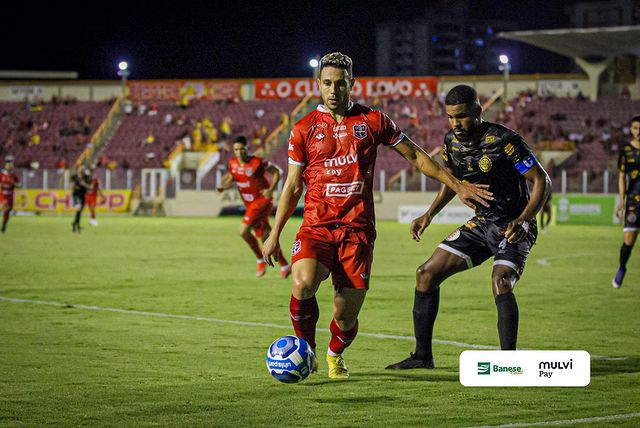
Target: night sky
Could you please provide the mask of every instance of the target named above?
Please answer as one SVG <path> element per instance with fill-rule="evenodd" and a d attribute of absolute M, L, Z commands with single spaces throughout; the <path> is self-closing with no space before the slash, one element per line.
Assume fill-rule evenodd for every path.
<path fill-rule="evenodd" d="M 338 50 L 354 58 L 354 75 L 361 76 L 375 76 L 375 23 L 383 20 L 412 18 L 423 14 L 425 1 L 406 0 L 402 1 L 275 1 L 265 2 L 244 0 L 197 2 L 156 1 L 150 2 L 86 2 L 82 5 L 67 6 L 60 2 L 35 3 L 11 0 L 3 2 L 0 35 L 3 46 L 0 70 L 41 70 L 78 71 L 80 79 L 118 79 L 116 73 L 118 60 L 125 59 L 130 63 L 131 79 L 297 77 L 310 75 L 308 60 L 316 55 Z M 470 13 L 480 19 L 517 19 L 521 30 L 534 29 L 564 28 L 570 25 L 564 10 L 567 1 L 471 1 Z M 518 63 L 513 73 L 538 72 L 570 72 L 571 63 L 568 59 L 525 45 L 520 45 L 520 54 L 527 59 Z"/>

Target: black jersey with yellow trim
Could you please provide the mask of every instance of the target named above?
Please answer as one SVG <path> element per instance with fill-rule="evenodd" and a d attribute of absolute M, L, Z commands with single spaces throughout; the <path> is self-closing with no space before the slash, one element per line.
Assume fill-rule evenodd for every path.
<path fill-rule="evenodd" d="M 618 168 L 621 173 L 625 173 L 627 178 L 627 184 L 625 192 L 627 203 L 631 203 L 640 205 L 640 148 L 633 147 L 630 143 L 626 143 L 621 149 L 618 161 Z"/>
<path fill-rule="evenodd" d="M 510 221 L 516 218 L 524 209 L 530 199 L 530 192 L 523 174 L 533 167 L 537 161 L 534 155 L 521 136 L 514 131 L 502 125 L 489 122 L 483 122 L 473 132 L 474 136 L 468 141 L 460 141 L 456 138 L 451 129 L 445 136 L 442 154 L 445 165 L 450 169 L 456 178 L 477 184 L 488 184 L 494 198 L 489 207 L 476 204 L 476 215 L 484 217 L 492 221 Z"/>

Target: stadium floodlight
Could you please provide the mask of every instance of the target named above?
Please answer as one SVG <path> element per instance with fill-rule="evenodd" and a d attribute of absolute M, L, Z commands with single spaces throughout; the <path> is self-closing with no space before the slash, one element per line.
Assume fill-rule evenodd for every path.
<path fill-rule="evenodd" d="M 319 63 L 319 61 L 315 58 L 314 58 L 309 61 L 309 63 L 310 67 L 314 68 L 318 67 Z"/>
<path fill-rule="evenodd" d="M 128 68 L 128 63 L 125 61 L 120 61 L 118 65 L 118 69 L 119 69 L 117 73 L 121 78 L 121 93 L 124 98 L 126 95 L 126 84 L 127 78 L 130 74 L 130 72 Z"/>
<path fill-rule="evenodd" d="M 503 92 L 502 96 L 504 109 L 508 106 L 508 88 L 509 72 L 511 67 L 508 56 L 504 54 L 499 55 L 499 60 L 501 64 L 499 67 L 499 70 L 503 71 Z"/>
<path fill-rule="evenodd" d="M 309 60 L 309 65 L 312 69 L 312 78 L 315 80 L 319 78 L 319 72 L 318 67 L 320 63 L 320 57 L 321 56 L 317 55 L 315 57 Z"/>

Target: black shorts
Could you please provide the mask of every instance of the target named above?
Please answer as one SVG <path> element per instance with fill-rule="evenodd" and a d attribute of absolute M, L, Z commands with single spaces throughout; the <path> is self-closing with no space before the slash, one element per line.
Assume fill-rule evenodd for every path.
<path fill-rule="evenodd" d="M 531 222 L 528 235 L 518 243 L 508 243 L 503 235 L 508 223 L 497 223 L 475 217 L 447 236 L 438 247 L 456 255 L 465 260 L 469 268 L 480 265 L 490 257 L 494 255 L 494 265 L 505 265 L 510 267 L 521 276 L 529 253 L 537 238 L 537 225 L 535 221 Z"/>
<path fill-rule="evenodd" d="M 85 194 L 73 194 L 72 196 L 73 202 L 73 206 L 76 210 L 84 208 L 85 204 Z"/>
<path fill-rule="evenodd" d="M 624 225 L 624 232 L 632 232 L 640 230 L 640 205 L 635 203 L 633 204 L 626 204 L 625 210 Z"/>

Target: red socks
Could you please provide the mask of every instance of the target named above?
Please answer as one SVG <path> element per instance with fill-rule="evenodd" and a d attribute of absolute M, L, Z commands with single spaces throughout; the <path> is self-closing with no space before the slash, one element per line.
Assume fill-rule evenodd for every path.
<path fill-rule="evenodd" d="M 342 331 L 339 327 L 334 318 L 330 326 L 331 338 L 329 346 L 330 351 L 336 354 L 342 354 L 347 347 L 352 343 L 356 336 L 358 331 L 358 320 L 352 329 L 347 331 Z"/>
<path fill-rule="evenodd" d="M 311 298 L 306 300 L 298 300 L 292 294 L 290 301 L 290 315 L 296 336 L 305 339 L 314 350 L 316 347 L 315 336 L 316 330 L 316 326 L 319 316 L 319 309 L 315 295 Z"/>

